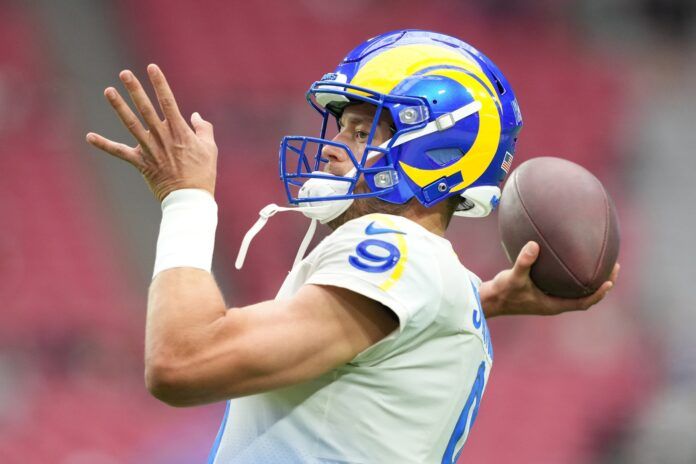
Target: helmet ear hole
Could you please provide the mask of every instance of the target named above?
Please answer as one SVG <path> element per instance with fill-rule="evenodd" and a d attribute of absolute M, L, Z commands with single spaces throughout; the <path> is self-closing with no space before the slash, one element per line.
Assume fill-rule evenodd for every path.
<path fill-rule="evenodd" d="M 472 201 L 467 198 L 459 196 L 460 197 L 453 197 L 459 199 L 459 201 L 455 209 L 455 212 L 461 212 L 471 210 L 475 205 Z"/>

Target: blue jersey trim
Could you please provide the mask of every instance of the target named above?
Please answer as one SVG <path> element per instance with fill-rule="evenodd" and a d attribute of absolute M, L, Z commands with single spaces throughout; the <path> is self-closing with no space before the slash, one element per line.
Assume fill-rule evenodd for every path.
<path fill-rule="evenodd" d="M 221 440 L 225 430 L 229 412 L 230 406 L 230 401 L 227 401 L 224 416 L 214 443 L 208 458 L 207 464 L 213 464 L 217 455 L 218 450 L 220 446 Z"/>

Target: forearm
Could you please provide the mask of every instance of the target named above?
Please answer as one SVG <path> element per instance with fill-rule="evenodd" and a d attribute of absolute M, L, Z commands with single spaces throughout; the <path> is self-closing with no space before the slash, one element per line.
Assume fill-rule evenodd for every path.
<path fill-rule="evenodd" d="M 149 291 L 146 327 L 145 354 L 146 381 L 149 389 L 156 397 L 171 403 L 171 394 L 185 390 L 194 371 L 202 362 L 205 352 L 216 332 L 217 322 L 225 318 L 226 308 L 222 295 L 210 271 L 212 261 L 217 214 L 217 206 L 211 194 L 201 190 L 190 189 L 175 191 L 165 198 L 162 204 L 163 213 L 157 247 L 154 275 Z"/>
<path fill-rule="evenodd" d="M 226 308 L 222 295 L 211 273 L 198 269 L 182 267 L 165 270 L 158 274 L 151 283 L 149 291 L 146 326 L 146 360 L 156 357 L 178 357 L 194 349 L 209 327 L 217 320 L 225 316 Z"/>
<path fill-rule="evenodd" d="M 191 268 L 173 268 L 159 273 L 152 282 L 149 290 L 145 340 L 145 379 L 148 388 L 153 395 L 161 400 L 173 405 L 185 405 L 198 394 L 197 389 L 190 382 L 195 379 L 197 370 L 204 367 L 205 349 L 210 345 L 227 310 L 220 291 L 212 275 L 207 271 Z"/>

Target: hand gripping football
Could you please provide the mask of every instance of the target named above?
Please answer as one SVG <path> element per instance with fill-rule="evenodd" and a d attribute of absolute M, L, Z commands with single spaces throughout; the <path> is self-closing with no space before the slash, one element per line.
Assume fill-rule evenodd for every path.
<path fill-rule="evenodd" d="M 498 214 L 499 226 L 503 247 L 509 259 L 513 262 L 525 244 L 532 240 L 540 244 L 540 252 L 537 260 L 531 269 L 531 279 L 544 292 L 551 295 L 572 298 L 586 296 L 596 291 L 609 276 L 617 259 L 619 248 L 619 229 L 615 208 L 611 199 L 598 179 L 584 168 L 570 161 L 553 157 L 540 157 L 526 161 L 513 171 L 503 190 Z"/>

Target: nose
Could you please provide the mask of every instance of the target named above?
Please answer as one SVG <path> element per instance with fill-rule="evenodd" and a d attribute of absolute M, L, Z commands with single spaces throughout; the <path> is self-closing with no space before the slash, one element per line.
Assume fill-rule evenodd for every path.
<path fill-rule="evenodd" d="M 344 149 L 337 146 L 327 144 L 322 147 L 321 153 L 322 157 L 330 161 L 337 162 L 341 162 L 347 160 L 348 156 Z M 335 142 L 340 140 L 342 134 L 338 134 L 331 140 Z"/>

